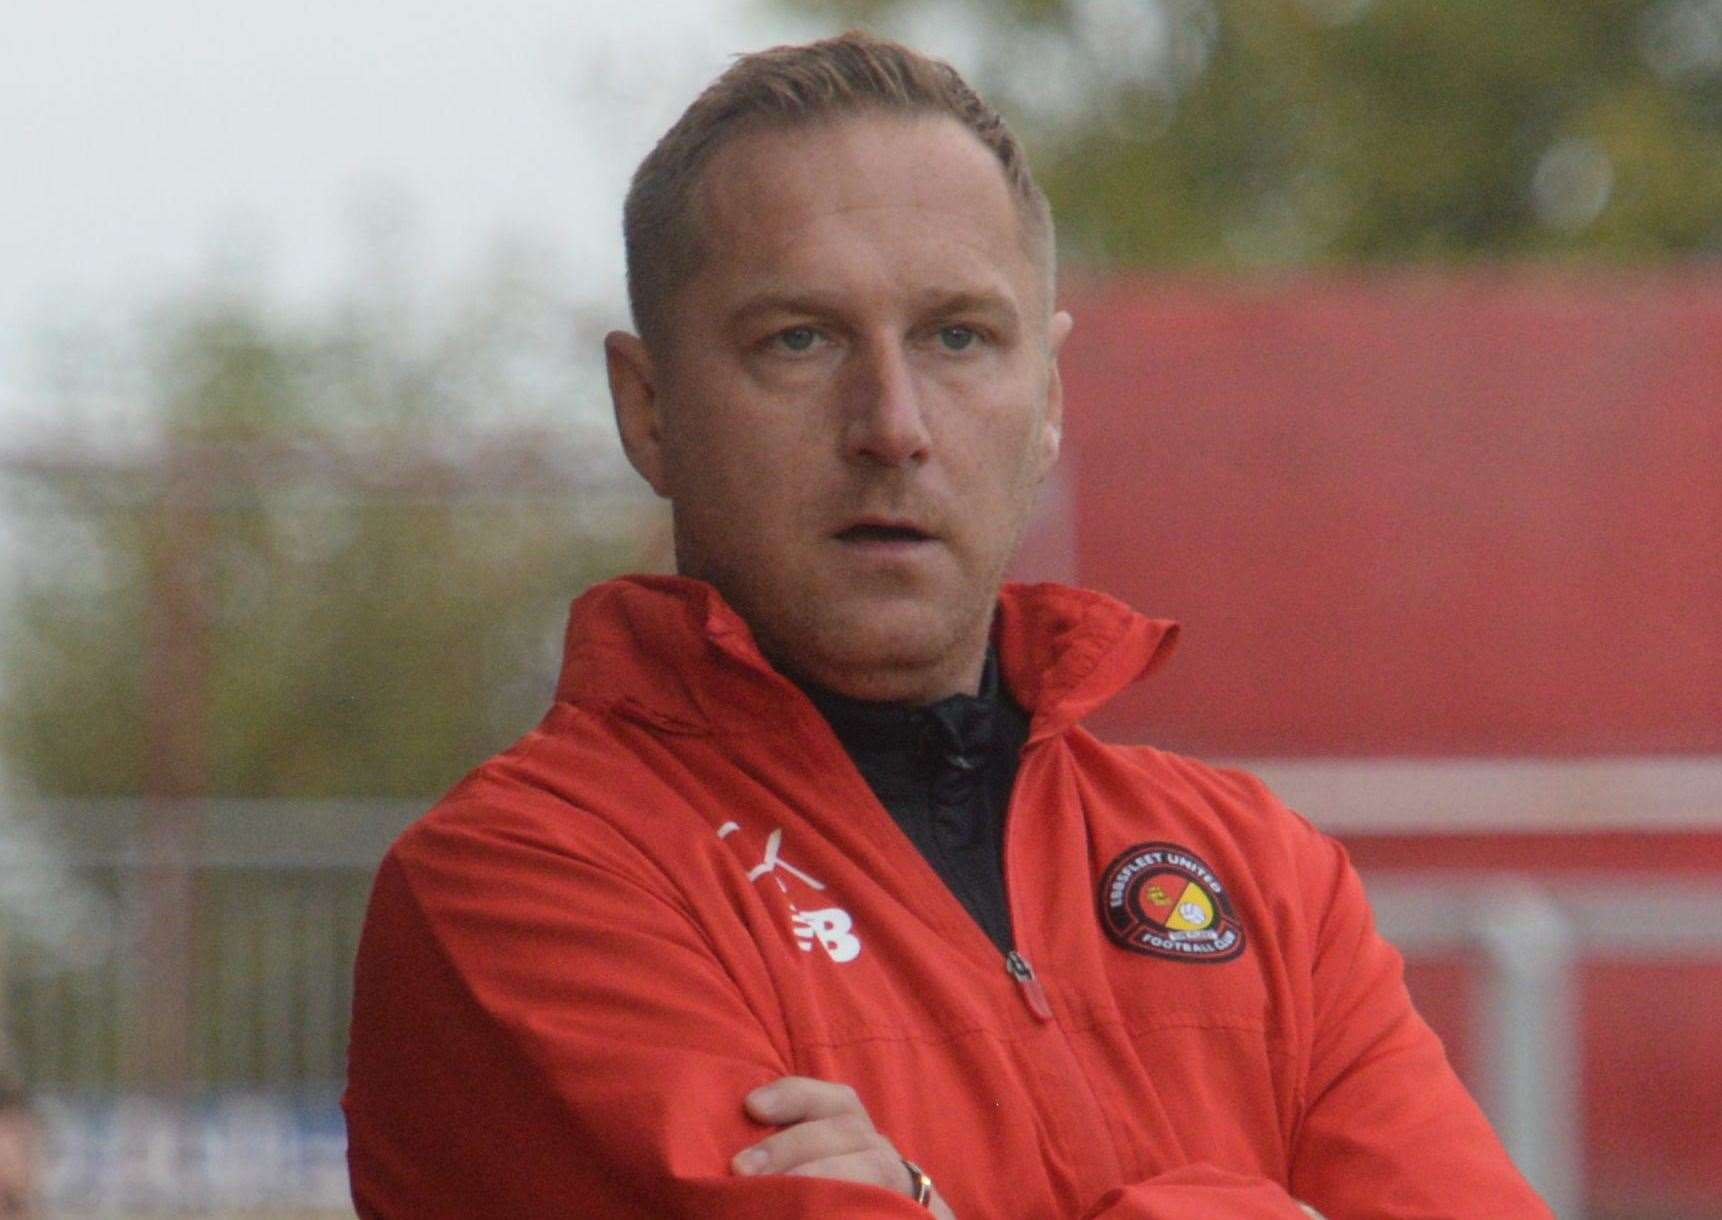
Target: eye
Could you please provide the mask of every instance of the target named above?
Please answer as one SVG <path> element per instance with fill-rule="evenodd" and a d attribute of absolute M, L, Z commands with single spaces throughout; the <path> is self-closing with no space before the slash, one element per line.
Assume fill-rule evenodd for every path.
<path fill-rule="evenodd" d="M 941 328 L 938 334 L 941 345 L 948 351 L 959 352 L 971 347 L 979 338 L 977 332 L 968 326 L 958 325 L 949 325 Z"/>
<path fill-rule="evenodd" d="M 806 326 L 796 326 L 780 332 L 774 337 L 776 343 L 786 350 L 795 353 L 803 353 L 812 349 L 820 336 L 814 328 Z"/>

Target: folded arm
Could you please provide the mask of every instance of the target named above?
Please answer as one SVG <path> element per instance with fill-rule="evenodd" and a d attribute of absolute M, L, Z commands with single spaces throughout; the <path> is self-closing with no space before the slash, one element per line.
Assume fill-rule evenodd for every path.
<path fill-rule="evenodd" d="M 1313 1032 L 1303 1113 L 1295 1135 L 1290 1176 L 1291 1190 L 1337 1220 L 1364 1215 L 1542 1220 L 1553 1215 L 1514 1167 L 1482 1112 L 1452 1070 L 1439 1039 L 1414 1009 L 1403 982 L 1402 958 L 1376 929 L 1357 874 L 1337 843 L 1324 839 L 1319 844 L 1321 867 L 1309 891 L 1317 905 L 1310 924 L 1319 929 L 1315 951 Z"/>
<path fill-rule="evenodd" d="M 835 1128 L 836 1149 L 795 1131 L 824 1113 L 772 1116 L 745 1104 L 755 1089 L 796 1073 L 787 1039 L 775 1014 L 752 1009 L 737 977 L 750 963 L 726 960 L 667 886 L 605 830 L 578 853 L 465 819 L 414 831 L 382 866 L 359 952 L 347 1105 L 354 1201 L 364 1217 L 642 1215 L 715 1217 L 815 1213 L 860 1217 L 925 1217 L 882 1149 L 913 1159 L 914 1133 Z M 1546 1217 L 1550 1214 L 1514 1171 L 1403 991 L 1397 954 L 1375 933 L 1355 875 L 1334 846 L 1320 884 L 1310 1085 L 1285 1185 L 1196 1164 L 1109 1191 L 1085 1212 L 1098 1220 L 1187 1220 L 1193 1213 L 1243 1220 L 1305 1220 L 1311 1207 L 1331 1217 Z M 739 1172 L 738 1153 L 759 1145 L 783 1154 L 762 1172 Z"/>
<path fill-rule="evenodd" d="M 1436 1036 L 1416 1012 L 1404 986 L 1400 954 L 1377 933 L 1360 881 L 1341 847 L 1302 822 L 1304 924 L 1313 930 L 1308 958 L 1312 999 L 1303 1107 L 1293 1134 L 1287 1183 L 1240 1177 L 1205 1165 L 1190 1166 L 1110 1193 L 1088 1214 L 1108 1220 L 1160 1220 L 1197 1213 L 1293 1220 L 1315 1210 L 1335 1220 L 1377 1216 L 1386 1220 L 1552 1220 L 1552 1213 L 1517 1172 L 1481 1112 L 1453 1071 Z"/>
<path fill-rule="evenodd" d="M 731 1159 L 772 1131 L 746 1114 L 742 1101 L 750 1091 L 790 1072 L 789 1047 L 754 1010 L 694 921 L 660 888 L 607 860 L 487 828 L 476 819 L 450 820 L 411 831 L 378 872 L 358 959 L 346 1106 L 354 1203 L 365 1217 L 735 1216 L 816 1213 L 887 1219 L 927 1215 L 905 1195 L 879 1186 L 794 1175 L 740 1176 Z M 598 839 L 596 847 L 624 859 L 627 845 Z"/>

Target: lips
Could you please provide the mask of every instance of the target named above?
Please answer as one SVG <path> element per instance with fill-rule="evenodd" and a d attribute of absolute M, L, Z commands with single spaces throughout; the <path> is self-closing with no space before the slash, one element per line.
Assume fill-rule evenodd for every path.
<path fill-rule="evenodd" d="M 857 543 L 908 543 L 929 541 L 934 536 L 910 522 L 884 519 L 868 519 L 854 524 L 838 532 L 835 536 L 841 541 Z"/>

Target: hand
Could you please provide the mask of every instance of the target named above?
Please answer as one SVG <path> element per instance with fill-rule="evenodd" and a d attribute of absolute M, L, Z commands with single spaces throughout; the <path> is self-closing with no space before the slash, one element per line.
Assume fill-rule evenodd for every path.
<path fill-rule="evenodd" d="M 789 1075 L 754 1090 L 744 1099 L 744 1108 L 754 1120 L 783 1129 L 737 1154 L 732 1163 L 736 1173 L 747 1175 L 782 1173 L 867 1183 L 912 1196 L 912 1178 L 895 1146 L 877 1131 L 855 1091 L 848 1085 Z M 938 1220 L 955 1220 L 954 1214 L 935 1189 L 928 1206 Z"/>

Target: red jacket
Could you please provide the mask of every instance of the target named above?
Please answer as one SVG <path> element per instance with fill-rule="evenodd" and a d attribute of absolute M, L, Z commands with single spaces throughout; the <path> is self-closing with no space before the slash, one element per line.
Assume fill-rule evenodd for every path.
<path fill-rule="evenodd" d="M 1255 779 L 1154 750 L 1102 744 L 1075 723 L 1162 656 L 1175 630 L 1097 594 L 1053 586 L 1006 586 L 994 629 L 1005 683 L 1033 717 L 1006 826 L 1005 873 L 1017 946 L 1035 974 L 1023 982 L 883 809 L 812 704 L 762 659 L 746 627 L 709 586 L 676 578 L 638 578 L 602 584 L 575 602 L 557 702 L 537 730 L 469 776 L 392 847 L 379 872 L 359 952 L 346 1106 L 354 1200 L 365 1217 L 925 1216 L 908 1198 L 876 1187 L 790 1176 L 735 1177 L 729 1158 L 768 1133 L 741 1109 L 748 1090 L 787 1073 L 850 1083 L 880 1131 L 927 1169 L 959 1217 L 1303 1218 L 1294 1197 L 1335 1219 L 1550 1216 L 1513 1168 L 1402 989 L 1399 955 L 1375 934 L 1360 885 L 1341 848 L 1277 802 Z"/>

